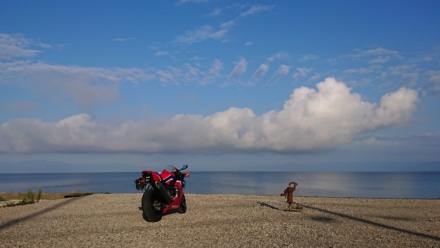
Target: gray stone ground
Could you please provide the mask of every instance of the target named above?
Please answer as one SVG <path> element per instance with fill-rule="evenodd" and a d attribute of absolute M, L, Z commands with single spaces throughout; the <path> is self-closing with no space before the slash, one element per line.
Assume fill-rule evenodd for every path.
<path fill-rule="evenodd" d="M 161 222 L 153 223 L 145 222 L 140 209 L 141 194 L 95 194 L 89 196 L 40 202 L 36 204 L 13 207 L 0 208 L 0 247 L 172 247 L 440 247 L 440 200 L 340 198 L 306 197 L 294 198 L 304 209 L 300 212 L 286 212 L 285 198 L 278 196 L 228 195 L 207 195 L 187 194 L 188 210 L 186 214 L 172 214 L 164 216 Z"/>

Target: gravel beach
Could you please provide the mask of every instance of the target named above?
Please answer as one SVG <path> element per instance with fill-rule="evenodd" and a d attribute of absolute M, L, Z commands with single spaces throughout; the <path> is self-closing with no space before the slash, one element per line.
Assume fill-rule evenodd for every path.
<path fill-rule="evenodd" d="M 142 218 L 141 203 L 141 194 L 94 194 L 89 196 L 43 201 L 35 204 L 0 208 L 0 247 L 137 247 L 144 246 L 167 247 L 357 247 L 440 247 L 440 199 L 406 199 L 335 198 L 315 197 L 295 197 L 295 201 L 303 207 L 302 211 L 294 212 L 285 211 L 287 205 L 284 197 L 276 196 L 187 194 L 188 213 L 182 214 L 177 213 L 164 216 L 160 222 L 154 223 L 147 222 Z"/>

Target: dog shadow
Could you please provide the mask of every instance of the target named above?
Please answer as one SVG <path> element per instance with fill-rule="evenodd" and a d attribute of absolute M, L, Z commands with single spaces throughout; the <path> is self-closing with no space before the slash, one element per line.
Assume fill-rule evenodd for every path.
<path fill-rule="evenodd" d="M 275 206 L 269 204 L 265 202 L 259 202 L 257 203 L 261 206 L 270 208 L 276 210 L 281 210 L 281 209 Z"/>

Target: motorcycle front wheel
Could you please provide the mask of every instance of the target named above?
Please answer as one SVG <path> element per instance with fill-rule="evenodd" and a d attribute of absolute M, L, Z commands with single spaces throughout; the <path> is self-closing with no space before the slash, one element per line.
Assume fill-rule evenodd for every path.
<path fill-rule="evenodd" d="M 163 215 L 162 213 L 163 209 L 162 204 L 161 197 L 159 192 L 153 189 L 148 189 L 150 190 L 145 191 L 142 197 L 142 205 L 143 217 L 146 221 L 153 222 L 157 222 L 161 220 Z"/>
<path fill-rule="evenodd" d="M 182 213 L 186 213 L 187 208 L 186 203 L 185 195 L 182 195 L 180 206 L 178 212 L 184 214 Z"/>

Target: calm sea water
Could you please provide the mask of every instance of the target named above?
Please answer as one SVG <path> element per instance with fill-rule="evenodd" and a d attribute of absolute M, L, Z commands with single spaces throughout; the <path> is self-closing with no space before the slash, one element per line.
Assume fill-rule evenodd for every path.
<path fill-rule="evenodd" d="M 245 194 L 268 195 L 280 195 L 291 180 L 299 184 L 295 192 L 296 196 L 360 197 L 383 198 L 440 198 L 440 172 L 190 172 L 191 176 L 186 181 L 185 193 L 222 194 Z M 27 174 L 0 174 L 0 192 L 25 192 L 29 189 L 36 191 L 41 188 L 43 193 L 60 192 L 98 192 L 121 193 L 140 193 L 135 188 L 134 180 L 140 177 L 140 173 L 131 172 L 127 173 L 49 173 Z"/>

